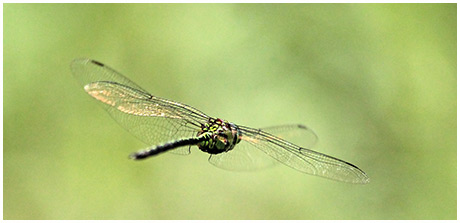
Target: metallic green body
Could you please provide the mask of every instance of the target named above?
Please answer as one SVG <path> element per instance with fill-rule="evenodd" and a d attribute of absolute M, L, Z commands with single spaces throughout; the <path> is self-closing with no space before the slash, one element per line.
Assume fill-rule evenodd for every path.
<path fill-rule="evenodd" d="M 240 138 L 241 133 L 238 127 L 232 123 L 230 123 L 221 119 L 209 118 L 209 121 L 201 126 L 200 132 L 198 132 L 197 136 L 201 136 L 205 135 L 207 140 L 201 142 L 197 145 L 200 150 L 212 154 L 218 154 L 223 152 L 227 152 L 233 149 L 236 144 L 240 142 Z"/>

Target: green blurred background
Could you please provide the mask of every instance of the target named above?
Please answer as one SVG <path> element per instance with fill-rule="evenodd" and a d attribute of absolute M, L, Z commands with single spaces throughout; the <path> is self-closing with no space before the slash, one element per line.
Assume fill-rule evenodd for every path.
<path fill-rule="evenodd" d="M 3 213 L 5 219 L 456 219 L 457 202 L 456 181 L 456 26 L 456 4 L 72 4 L 4 4 L 4 88 Z M 78 57 L 88 57 L 106 63 L 155 95 L 192 105 L 208 114 L 253 127 L 261 127 L 287 123 L 303 123 L 314 129 L 321 140 L 315 150 L 349 161 L 363 169 L 372 178 L 369 185 L 352 185 L 303 174 L 283 165 L 254 172 L 232 172 L 219 169 L 207 162 L 208 156 L 195 148 L 189 156 L 165 154 L 138 163 L 127 159 L 129 153 L 146 147 L 117 124 L 95 101 L 85 94 L 71 74 L 69 63 Z"/>

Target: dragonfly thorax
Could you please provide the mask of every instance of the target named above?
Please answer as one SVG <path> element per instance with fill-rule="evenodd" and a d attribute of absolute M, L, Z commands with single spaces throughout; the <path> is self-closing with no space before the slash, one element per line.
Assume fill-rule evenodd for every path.
<path fill-rule="evenodd" d="M 208 122 L 204 124 L 202 124 L 200 132 L 196 135 L 199 137 L 204 137 L 207 139 L 198 144 L 199 149 L 205 152 L 212 154 L 218 154 L 223 152 L 227 152 L 233 149 L 236 144 L 240 142 L 240 131 L 238 127 L 234 124 L 223 120 L 218 118 L 210 118 Z"/>

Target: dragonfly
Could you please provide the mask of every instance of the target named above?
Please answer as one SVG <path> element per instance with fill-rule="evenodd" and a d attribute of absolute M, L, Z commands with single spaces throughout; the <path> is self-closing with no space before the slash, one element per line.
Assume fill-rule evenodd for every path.
<path fill-rule="evenodd" d="M 142 160 L 168 151 L 173 153 L 186 155 L 191 153 L 191 146 L 197 146 L 199 150 L 209 154 L 208 161 L 217 167 L 228 170 L 242 171 L 259 169 L 279 163 L 283 164 L 304 173 L 343 182 L 359 184 L 365 184 L 369 182 L 369 177 L 358 167 L 350 163 L 328 155 L 317 152 L 311 149 L 316 143 L 318 138 L 311 128 L 299 124 L 275 126 L 266 128 L 253 128 L 235 124 L 224 119 L 209 116 L 197 109 L 185 104 L 152 95 L 135 83 L 120 73 L 100 62 L 90 59 L 75 59 L 71 64 L 72 73 L 81 85 L 86 93 L 101 103 L 110 116 L 129 132 L 150 146 L 147 148 L 131 154 L 130 158 L 136 160 Z M 296 143 L 286 140 L 281 136 L 292 133 L 299 134 L 304 142 L 301 147 Z"/>

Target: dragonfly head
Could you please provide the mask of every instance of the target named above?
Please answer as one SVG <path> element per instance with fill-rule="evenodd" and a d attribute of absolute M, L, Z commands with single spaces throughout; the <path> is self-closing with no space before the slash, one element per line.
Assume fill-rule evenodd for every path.
<path fill-rule="evenodd" d="M 238 127 L 234 124 L 223 120 L 218 118 L 216 119 L 210 118 L 207 123 L 203 124 L 200 131 L 198 132 L 197 136 L 203 136 L 207 139 L 198 144 L 199 149 L 205 152 L 212 154 L 218 154 L 223 152 L 227 152 L 233 149 L 236 144 L 240 142 L 240 131 Z"/>

